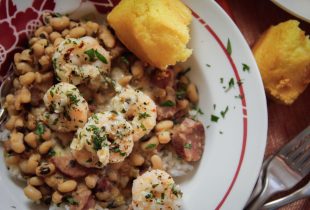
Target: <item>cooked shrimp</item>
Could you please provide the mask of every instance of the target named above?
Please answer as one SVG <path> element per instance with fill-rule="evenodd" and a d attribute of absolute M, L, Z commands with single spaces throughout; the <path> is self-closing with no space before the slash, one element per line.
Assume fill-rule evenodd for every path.
<path fill-rule="evenodd" d="M 73 150 L 76 156 L 80 156 L 76 159 L 80 159 L 79 163 L 87 167 L 95 167 L 100 168 L 104 166 L 109 163 L 114 163 L 121 162 L 131 153 L 133 146 L 133 129 L 131 125 L 123 117 L 123 116 L 113 112 L 106 112 L 102 113 L 97 113 L 91 116 L 88 120 L 84 127 L 78 130 L 75 137 L 72 142 L 70 146 Z M 98 161 L 94 161 L 91 154 L 97 154 Z M 92 159 L 86 159 L 87 156 Z M 84 162 L 81 160 L 85 160 Z"/>
<path fill-rule="evenodd" d="M 126 88 L 121 90 L 119 94 L 112 98 L 111 103 L 111 108 L 115 111 L 123 114 L 128 121 L 130 121 L 132 126 L 134 130 L 133 137 L 134 141 L 137 141 L 152 130 L 156 124 L 156 119 L 157 115 L 156 110 L 156 106 L 153 100 L 148 96 L 141 91 L 130 88 Z"/>
<path fill-rule="evenodd" d="M 179 188 L 175 183 L 173 179 L 169 174 L 164 171 L 160 170 L 154 170 L 146 172 L 133 181 L 132 192 L 132 206 L 134 210 L 175 210 L 180 208 L 181 199 L 182 197 L 182 193 Z"/>
<path fill-rule="evenodd" d="M 43 121 L 48 124 L 50 128 L 56 131 L 65 132 L 75 131 L 86 123 L 88 115 L 88 104 L 82 96 L 76 86 L 68 83 L 61 82 L 55 85 L 48 89 L 43 98 L 46 108 L 47 106 L 48 111 L 44 113 L 43 117 Z"/>
<path fill-rule="evenodd" d="M 89 80 L 94 81 L 100 80 L 100 75 L 104 74 L 109 72 L 111 63 L 110 58 L 109 52 L 102 47 L 97 40 L 91 37 L 83 37 L 79 39 L 70 38 L 66 39 L 60 43 L 53 57 L 53 65 L 57 76 L 60 81 L 65 82 L 71 83 L 77 85 L 85 82 Z"/>

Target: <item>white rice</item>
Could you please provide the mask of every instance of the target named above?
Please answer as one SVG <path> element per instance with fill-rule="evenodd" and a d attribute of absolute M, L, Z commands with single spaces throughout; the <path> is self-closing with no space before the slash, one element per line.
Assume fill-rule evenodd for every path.
<path fill-rule="evenodd" d="M 160 152 L 159 151 L 159 156 L 162 158 L 164 170 L 168 172 L 172 177 L 178 177 L 183 176 L 187 174 L 194 169 L 193 165 L 192 165 L 189 163 L 178 157 L 176 153 L 172 151 L 168 150 L 164 150 Z"/>

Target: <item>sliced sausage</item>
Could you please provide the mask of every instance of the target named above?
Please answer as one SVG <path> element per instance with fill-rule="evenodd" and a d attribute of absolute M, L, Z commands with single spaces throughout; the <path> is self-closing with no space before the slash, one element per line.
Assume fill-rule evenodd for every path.
<path fill-rule="evenodd" d="M 105 191 L 110 191 L 112 187 L 112 183 L 106 178 L 102 178 L 98 180 L 96 187 L 96 191 L 104 192 Z"/>
<path fill-rule="evenodd" d="M 175 75 L 173 70 L 171 69 L 169 69 L 163 70 L 156 69 L 152 71 L 151 76 L 151 82 L 156 86 L 164 89 L 168 86 L 173 87 L 175 82 Z"/>
<path fill-rule="evenodd" d="M 172 132 L 173 133 L 172 138 L 172 143 L 175 150 L 177 154 L 187 161 L 198 161 L 201 157 L 203 152 L 204 146 L 205 133 L 203 125 L 201 122 L 195 121 L 189 118 L 185 118 L 180 124 L 175 126 Z"/>
<path fill-rule="evenodd" d="M 159 121 L 167 119 L 172 119 L 177 112 L 178 110 L 176 106 L 170 107 L 157 106 L 157 121 Z"/>
<path fill-rule="evenodd" d="M 74 192 L 72 196 L 73 196 L 74 200 L 78 202 L 78 204 L 76 205 L 70 205 L 70 210 L 82 210 L 86 209 L 86 205 L 90 205 L 87 203 L 92 199 L 91 195 L 92 193 L 87 187 L 83 185 L 79 185 L 78 189 Z"/>
<path fill-rule="evenodd" d="M 78 164 L 72 155 L 66 155 L 64 156 L 57 156 L 52 158 L 52 162 L 55 164 L 56 168 L 64 174 L 73 178 L 78 178 L 86 176 L 90 171 L 90 169 L 88 169 Z"/>

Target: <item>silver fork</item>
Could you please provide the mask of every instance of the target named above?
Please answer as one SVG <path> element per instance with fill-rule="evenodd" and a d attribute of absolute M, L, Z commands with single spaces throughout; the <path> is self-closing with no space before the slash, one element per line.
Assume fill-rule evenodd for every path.
<path fill-rule="evenodd" d="M 267 166 L 266 169 L 266 174 L 263 178 L 263 189 L 259 196 L 245 209 L 252 210 L 256 210 L 262 207 L 269 198 L 276 193 L 281 191 L 290 189 L 296 185 L 300 181 L 310 172 L 310 151 L 309 153 L 310 145 L 310 126 L 309 126 L 297 136 L 289 143 L 282 148 L 273 158 Z"/>
<path fill-rule="evenodd" d="M 2 125 L 5 121 L 7 116 L 7 112 L 6 111 L 3 107 L 3 100 L 6 95 L 8 95 L 13 87 L 13 81 L 15 77 L 14 75 L 14 71 L 12 65 L 9 70 L 9 71 L 6 76 L 2 82 L 1 86 L 0 87 L 0 125 Z"/>
<path fill-rule="evenodd" d="M 301 199 L 306 198 L 310 196 L 310 180 L 305 186 L 286 196 L 270 202 L 266 203 L 262 208 L 262 210 L 275 210 L 279 208 L 295 201 Z"/>

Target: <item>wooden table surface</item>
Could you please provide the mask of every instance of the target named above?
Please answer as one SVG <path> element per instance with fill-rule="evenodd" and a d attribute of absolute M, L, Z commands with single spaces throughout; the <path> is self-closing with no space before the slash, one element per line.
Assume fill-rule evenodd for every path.
<path fill-rule="evenodd" d="M 289 14 L 275 5 L 269 0 L 260 0 L 256 1 L 242 0 L 216 0 L 232 18 L 245 37 L 249 45 L 252 47 L 255 42 L 266 29 L 271 26 L 290 19 L 299 19 Z M 304 93 L 295 101 L 293 105 L 289 106 L 278 104 L 268 99 L 268 141 L 266 149 L 265 158 L 272 154 L 310 124 L 310 87 L 308 87 Z M 310 199 L 304 199 L 282 208 L 280 210 L 310 210 Z M 310 32 L 310 24 L 299 20 L 301 22 L 300 26 L 309 36 Z"/>

